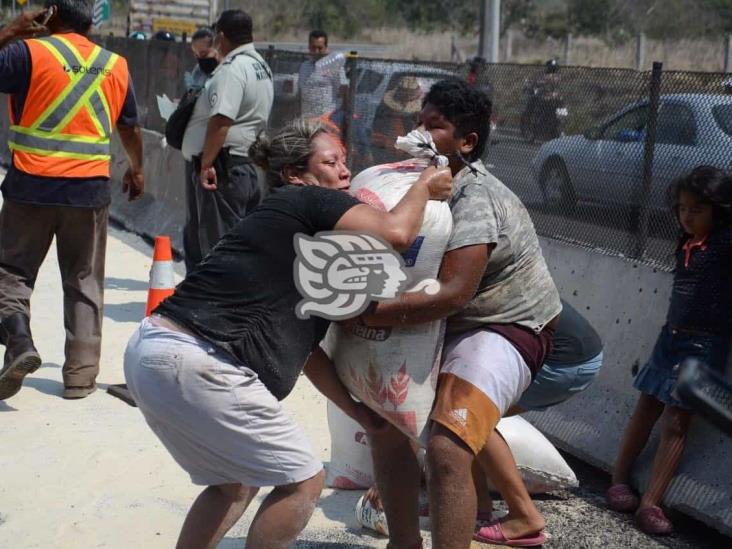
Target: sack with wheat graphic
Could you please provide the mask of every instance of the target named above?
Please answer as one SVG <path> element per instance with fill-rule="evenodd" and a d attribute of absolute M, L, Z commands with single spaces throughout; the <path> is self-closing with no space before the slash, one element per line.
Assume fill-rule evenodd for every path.
<path fill-rule="evenodd" d="M 433 403 L 444 334 L 444 321 L 436 321 L 416 326 L 387 328 L 345 327 L 333 323 L 321 345 L 334 362 L 339 376 L 351 393 L 416 441 L 423 435 Z M 407 291 L 437 277 L 444 252 L 452 230 L 452 217 L 447 202 L 430 201 L 425 209 L 424 220 L 418 237 L 410 248 L 402 253 L 406 270 L 409 274 L 411 287 Z M 425 167 L 423 160 L 410 160 L 403 162 L 372 167 L 356 176 L 352 181 L 351 190 L 361 201 L 388 211 L 393 208 L 416 181 Z"/>

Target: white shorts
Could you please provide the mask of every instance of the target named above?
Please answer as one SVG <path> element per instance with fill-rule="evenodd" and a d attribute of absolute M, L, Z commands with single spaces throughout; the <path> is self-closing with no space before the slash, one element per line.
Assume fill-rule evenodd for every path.
<path fill-rule="evenodd" d="M 504 337 L 492 331 L 480 329 L 446 338 L 442 366 L 439 375 L 437 393 L 431 419 L 454 433 L 477 454 L 485 443 L 500 419 L 521 396 L 531 382 L 531 371 L 517 349 Z"/>
<path fill-rule="evenodd" d="M 149 425 L 179 465 L 188 472 L 194 484 L 210 486 L 237 483 L 256 487 L 285 485 L 307 480 L 322 470 L 322 462 L 315 458 L 305 432 L 284 411 L 280 404 L 250 368 L 235 365 L 207 342 L 186 334 L 155 325 L 147 317 L 130 339 L 124 357 L 124 370 L 129 389 Z"/>

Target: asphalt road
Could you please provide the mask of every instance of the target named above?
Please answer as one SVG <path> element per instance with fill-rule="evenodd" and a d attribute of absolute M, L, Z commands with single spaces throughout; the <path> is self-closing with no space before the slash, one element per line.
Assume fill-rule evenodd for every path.
<path fill-rule="evenodd" d="M 658 548 L 683 549 L 702 548 L 706 549 L 730 547 L 731 540 L 703 524 L 682 515 L 670 515 L 677 530 L 672 536 L 651 538 L 636 529 L 632 515 L 624 515 L 608 510 L 604 503 L 604 493 L 609 485 L 609 475 L 568 455 L 564 454 L 580 481 L 580 487 L 570 492 L 558 492 L 538 497 L 536 503 L 546 520 L 549 539 L 543 547 L 550 549 L 595 549 Z M 376 540 L 385 538 L 379 537 L 364 529 L 351 528 L 336 533 L 331 530 L 322 532 L 314 531 L 294 545 L 299 549 L 348 549 L 373 547 Z M 348 505 L 360 496 L 360 492 L 337 492 L 326 505 Z M 473 542 L 471 549 L 487 549 L 492 546 Z M 422 519 L 422 529 L 429 529 L 429 519 Z M 496 503 L 497 509 L 506 509 L 499 499 Z M 425 548 L 431 547 L 430 539 L 425 538 Z M 227 549 L 235 546 L 223 544 Z"/>

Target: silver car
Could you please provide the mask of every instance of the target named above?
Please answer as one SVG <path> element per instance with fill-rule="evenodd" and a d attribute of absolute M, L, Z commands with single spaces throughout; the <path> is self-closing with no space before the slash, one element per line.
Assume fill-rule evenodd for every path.
<path fill-rule="evenodd" d="M 598 203 L 635 207 L 641 203 L 643 187 L 642 179 L 646 130 L 650 105 L 645 101 L 630 105 L 608 119 L 601 126 L 591 128 L 582 135 L 565 136 L 549 141 L 542 146 L 532 161 L 532 173 L 542 193 L 545 204 L 571 208 L 580 200 Z M 701 94 L 673 94 L 661 96 L 658 113 L 651 192 L 649 204 L 652 209 L 667 209 L 671 183 L 681 175 L 702 164 L 712 165 L 728 170 L 732 169 L 732 96 Z"/>

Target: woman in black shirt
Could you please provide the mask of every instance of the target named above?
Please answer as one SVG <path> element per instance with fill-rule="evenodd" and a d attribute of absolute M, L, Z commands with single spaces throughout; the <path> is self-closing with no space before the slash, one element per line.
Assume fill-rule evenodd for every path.
<path fill-rule="evenodd" d="M 261 505 L 248 533 L 247 547 L 288 547 L 308 522 L 323 486 L 322 464 L 313 455 L 303 430 L 285 414 L 278 402 L 291 391 L 311 350 L 321 339 L 328 322 L 316 319 L 298 319 L 294 311 L 300 297 L 293 279 L 294 250 L 293 237 L 299 233 L 312 236 L 321 231 L 340 230 L 360 231 L 380 237 L 399 249 L 407 249 L 421 228 L 424 207 L 429 199 L 446 199 L 452 187 L 449 169 L 428 168 L 395 208 L 387 213 L 359 203 L 347 193 L 351 179 L 342 145 L 326 128 L 299 121 L 285 128 L 270 140 L 261 135 L 250 149 L 250 157 L 265 170 L 272 193 L 231 231 L 137 330 L 127 346 L 124 363 L 128 386 L 149 425 L 195 484 L 207 486 L 190 509 L 179 538 L 179 547 L 213 547 L 239 518 L 261 485 L 276 487 Z M 365 407 L 353 401 L 332 370 L 317 366 L 305 372 L 317 388 L 355 419 L 372 427 L 380 421 Z"/>

